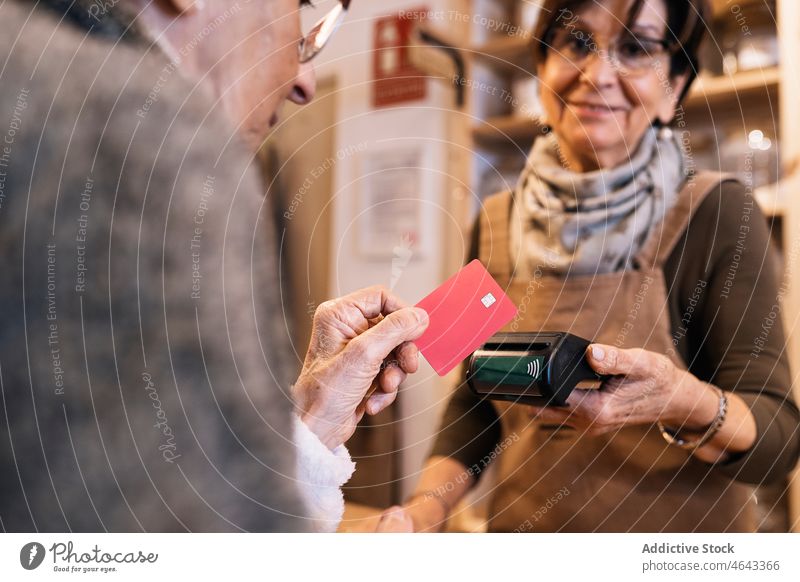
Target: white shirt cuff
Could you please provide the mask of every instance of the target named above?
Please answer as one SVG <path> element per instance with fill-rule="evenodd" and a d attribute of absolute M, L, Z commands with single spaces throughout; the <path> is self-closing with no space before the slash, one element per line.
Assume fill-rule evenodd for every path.
<path fill-rule="evenodd" d="M 344 500 L 341 488 L 352 476 L 355 466 L 346 447 L 342 444 L 332 451 L 322 443 L 297 415 L 293 413 L 294 423 L 294 438 L 297 454 L 297 478 L 299 489 L 309 515 L 314 521 L 312 529 L 317 532 L 335 532 L 342 519 L 344 511 Z"/>

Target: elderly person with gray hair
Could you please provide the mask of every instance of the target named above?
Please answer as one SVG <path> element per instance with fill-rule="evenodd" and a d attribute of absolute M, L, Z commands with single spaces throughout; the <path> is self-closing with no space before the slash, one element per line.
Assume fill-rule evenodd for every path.
<path fill-rule="evenodd" d="M 418 368 L 415 340 L 427 327 L 427 316 L 378 287 L 322 304 L 314 317 L 312 340 L 299 379 L 289 378 L 290 351 L 280 306 L 273 225 L 265 218 L 253 156 L 287 99 L 303 105 L 314 97 L 314 75 L 309 61 L 327 40 L 350 2 L 344 0 L 309 35 L 301 36 L 297 0 L 258 2 L 225 0 L 9 1 L 0 5 L 0 90 L 10 124 L 1 149 L 0 233 L 4 276 L 0 288 L 0 380 L 3 427 L 0 448 L 0 526 L 7 531 L 297 531 L 334 529 L 344 508 L 340 488 L 354 469 L 344 445 L 364 412 L 374 414 L 391 404 L 404 377 Z"/>

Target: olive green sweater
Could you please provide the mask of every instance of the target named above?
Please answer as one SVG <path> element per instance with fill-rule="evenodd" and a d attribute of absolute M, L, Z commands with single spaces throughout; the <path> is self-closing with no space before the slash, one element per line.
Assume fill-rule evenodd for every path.
<path fill-rule="evenodd" d="M 800 449 L 800 414 L 791 394 L 791 381 L 780 309 L 787 288 L 780 280 L 780 265 L 770 241 L 769 224 L 749 193 L 739 184 L 729 182 L 707 197 L 698 210 L 665 266 L 671 328 L 677 349 L 692 373 L 700 379 L 737 394 L 749 405 L 756 420 L 758 435 L 756 444 L 749 452 L 738 455 L 715 468 L 733 479 L 750 483 L 768 483 L 786 477 L 796 463 Z M 479 461 L 493 450 L 500 438 L 500 423 L 491 402 L 473 395 L 463 382 L 456 390 L 445 413 L 432 454 L 450 457 L 468 467 L 479 466 Z M 468 260 L 478 258 L 479 226 L 475 224 Z M 691 319 L 684 315 L 693 308 Z M 703 293 L 696 291 L 705 283 Z"/>

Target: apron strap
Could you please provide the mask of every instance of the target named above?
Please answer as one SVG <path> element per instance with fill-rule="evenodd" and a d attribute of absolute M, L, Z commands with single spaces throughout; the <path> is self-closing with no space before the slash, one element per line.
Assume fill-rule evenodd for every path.
<path fill-rule="evenodd" d="M 659 224 L 653 229 L 635 260 L 637 268 L 659 268 L 663 266 L 670 256 L 686 230 L 694 214 L 708 195 L 720 188 L 723 183 L 731 181 L 738 181 L 735 175 L 704 171 L 693 175 L 688 178 L 678 195 L 678 199 Z"/>
<path fill-rule="evenodd" d="M 502 286 L 508 285 L 511 281 L 513 271 L 510 254 L 509 224 L 513 198 L 511 190 L 489 196 L 484 202 L 480 215 L 479 258 L 494 279 Z"/>

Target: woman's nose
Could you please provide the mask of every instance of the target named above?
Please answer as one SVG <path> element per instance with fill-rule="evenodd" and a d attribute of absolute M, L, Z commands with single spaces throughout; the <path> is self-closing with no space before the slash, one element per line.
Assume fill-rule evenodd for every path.
<path fill-rule="evenodd" d="M 294 81 L 294 85 L 289 96 L 289 100 L 299 105 L 305 105 L 312 101 L 315 95 L 316 89 L 316 81 L 314 67 L 311 61 L 300 65 L 298 74 Z"/>
<path fill-rule="evenodd" d="M 599 50 L 590 55 L 582 67 L 580 79 L 596 87 L 606 87 L 617 82 L 619 72 L 618 68 L 612 60 L 607 50 Z"/>

